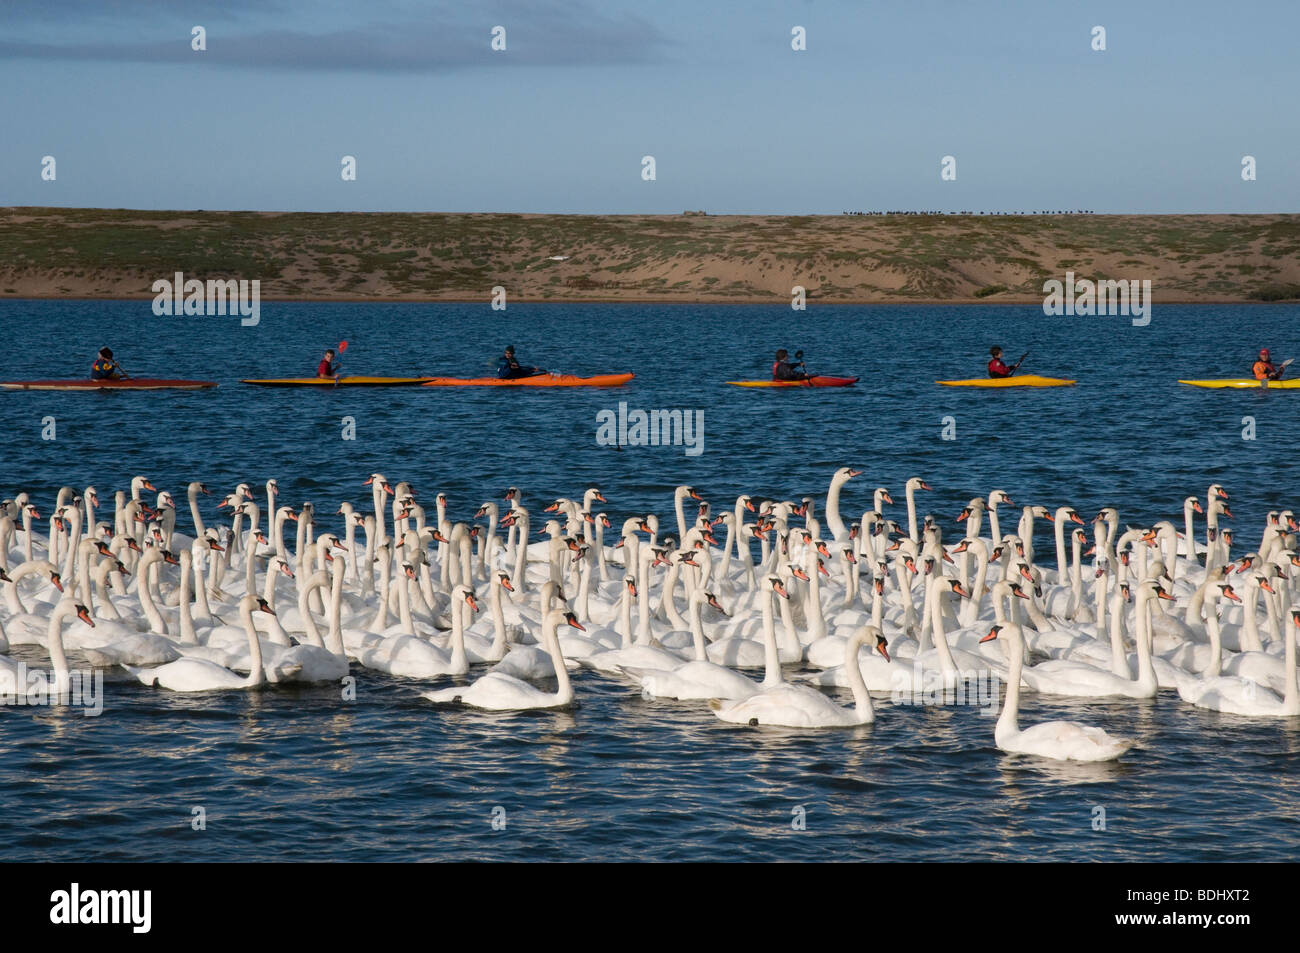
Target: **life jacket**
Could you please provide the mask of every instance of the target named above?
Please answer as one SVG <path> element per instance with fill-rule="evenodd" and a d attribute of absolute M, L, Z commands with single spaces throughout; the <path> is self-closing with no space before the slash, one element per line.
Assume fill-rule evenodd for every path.
<path fill-rule="evenodd" d="M 1255 378 L 1262 381 L 1268 379 L 1276 372 L 1276 368 L 1270 361 L 1258 360 L 1253 364 L 1253 373 Z"/>
<path fill-rule="evenodd" d="M 992 358 L 988 364 L 988 373 L 991 378 L 1005 377 L 1010 376 L 1010 368 L 999 358 Z"/>

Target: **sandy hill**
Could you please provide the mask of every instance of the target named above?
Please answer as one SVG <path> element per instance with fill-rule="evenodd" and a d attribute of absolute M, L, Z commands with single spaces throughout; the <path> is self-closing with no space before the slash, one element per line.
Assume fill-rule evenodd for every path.
<path fill-rule="evenodd" d="M 505 286 L 512 300 L 610 300 L 753 301 L 789 300 L 793 284 L 806 286 L 810 300 L 834 302 L 977 301 L 1041 301 L 1043 281 L 1073 270 L 1079 278 L 1150 279 L 1158 301 L 1236 301 L 1300 299 L 1300 215 L 1073 215 L 709 216 L 461 214 L 421 213 L 302 213 L 0 208 L 0 296 L 149 297 L 152 281 L 182 271 L 189 278 L 260 278 L 263 298 L 486 300 L 495 285 Z"/>

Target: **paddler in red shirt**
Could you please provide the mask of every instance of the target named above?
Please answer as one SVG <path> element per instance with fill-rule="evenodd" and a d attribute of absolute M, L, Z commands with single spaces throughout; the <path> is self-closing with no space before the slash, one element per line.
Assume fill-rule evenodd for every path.
<path fill-rule="evenodd" d="M 335 359 L 335 352 L 332 348 L 324 352 L 324 356 L 318 367 L 316 374 L 317 378 L 330 378 L 337 379 L 339 375 L 339 363 Z"/>

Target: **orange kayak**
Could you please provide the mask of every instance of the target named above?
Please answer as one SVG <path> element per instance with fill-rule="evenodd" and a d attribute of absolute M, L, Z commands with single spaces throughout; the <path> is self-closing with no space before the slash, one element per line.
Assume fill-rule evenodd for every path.
<path fill-rule="evenodd" d="M 467 379 L 444 377 L 436 377 L 428 380 L 422 385 L 428 387 L 451 386 L 508 386 L 549 387 L 611 387 L 622 386 L 635 376 L 631 373 L 623 373 L 580 377 L 572 375 L 546 374 L 532 377 L 508 379 L 494 378 L 481 378 Z"/>

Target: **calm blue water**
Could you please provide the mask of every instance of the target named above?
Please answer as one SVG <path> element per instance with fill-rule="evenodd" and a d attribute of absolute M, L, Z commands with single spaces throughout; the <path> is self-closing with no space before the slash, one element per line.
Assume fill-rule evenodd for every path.
<path fill-rule="evenodd" d="M 1300 307 L 1157 306 L 1149 328 L 1133 328 L 1127 318 L 1044 318 L 1039 307 L 818 307 L 799 315 L 782 306 L 512 305 L 504 314 L 479 305 L 263 303 L 261 326 L 243 329 L 236 318 L 156 318 L 145 302 L 0 302 L 0 378 L 81 377 L 104 342 L 133 374 L 217 379 L 211 393 L 0 394 L 0 497 L 28 489 L 46 511 L 61 484 L 96 485 L 106 497 L 139 472 L 180 497 L 192 478 L 220 490 L 277 477 L 286 502 L 314 501 L 320 514 L 370 497 L 362 482 L 373 469 L 412 482 L 423 497 L 448 492 L 456 520 L 516 484 L 531 506 L 599 484 L 614 520 L 652 508 L 670 520 L 672 487 L 685 481 L 725 509 L 738 494 L 823 497 L 833 468 L 851 462 L 867 471 L 845 490 L 844 513 L 861 513 L 878 484 L 901 496 L 905 478 L 920 474 L 935 488 L 919 502 L 949 525 L 969 497 L 1002 487 L 1019 503 L 1072 504 L 1086 515 L 1114 503 L 1125 521 L 1181 520 L 1181 499 L 1217 480 L 1229 488 L 1240 553 L 1255 545 L 1266 510 L 1296 505 L 1294 451 L 1300 432 L 1300 392 L 1214 392 L 1178 386 L 1177 377 L 1239 376 L 1262 344 L 1282 358 L 1300 354 Z M 422 684 L 362 671 L 356 703 L 340 703 L 335 687 L 180 697 L 109 677 L 104 715 L 0 707 L 0 859 L 833 859 L 1292 860 L 1300 840 L 1294 777 L 1300 727 L 1201 712 L 1166 691 L 1154 703 L 1026 700 L 1024 721 L 1065 716 L 1139 738 L 1141 746 L 1114 765 L 1066 766 L 1003 755 L 992 746 L 992 723 L 975 709 L 898 708 L 879 703 L 876 725 L 848 731 L 783 732 L 721 725 L 700 704 L 645 702 L 633 688 L 585 672 L 576 679 L 580 708 L 567 713 L 504 715 L 432 710 L 416 696 Z M 578 374 L 632 370 L 639 376 L 621 391 L 370 390 L 322 393 L 245 387 L 238 377 L 311 375 L 323 349 L 347 338 L 347 373 L 488 374 L 501 347 L 513 342 L 523 361 Z M 594 444 L 597 411 L 629 407 L 704 410 L 704 454 L 688 458 L 680 447 L 614 449 Z M 981 376 L 988 344 L 1001 343 L 1010 359 L 1029 349 L 1025 371 L 1080 379 L 1078 388 L 997 392 L 936 388 L 935 378 Z M 726 387 L 721 380 L 764 376 L 774 347 L 804 348 L 813 372 L 862 375 L 856 389 L 777 392 Z M 956 418 L 957 440 L 939 439 L 944 415 Z M 356 441 L 340 440 L 342 416 L 356 419 Z M 206 808 L 207 831 L 190 830 L 193 807 Z M 42 417 L 56 417 L 57 440 L 41 440 Z M 1093 807 L 1106 807 L 1107 832 L 1092 830 Z M 791 831 L 793 808 L 806 810 L 807 831 Z M 1244 416 L 1255 418 L 1257 440 L 1242 440 Z M 506 809 L 505 831 L 489 824 L 496 806 Z"/>

